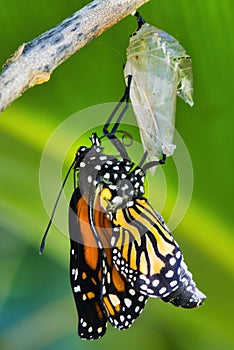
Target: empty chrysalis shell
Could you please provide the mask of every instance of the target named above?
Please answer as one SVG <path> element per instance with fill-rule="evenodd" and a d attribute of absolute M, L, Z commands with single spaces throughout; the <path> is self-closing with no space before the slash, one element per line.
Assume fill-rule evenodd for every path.
<path fill-rule="evenodd" d="M 146 23 L 131 37 L 127 52 L 127 60 L 124 71 L 125 77 L 132 74 L 132 80 L 130 88 L 130 96 L 139 127 L 144 148 L 148 153 L 148 159 L 153 160 L 158 159 L 163 153 L 170 157 L 173 153 L 176 146 L 172 144 L 173 140 L 176 106 L 176 98 L 177 94 L 187 103 L 191 106 L 193 105 L 193 81 L 192 74 L 191 57 L 187 55 L 184 49 L 177 40 L 165 32 Z"/>

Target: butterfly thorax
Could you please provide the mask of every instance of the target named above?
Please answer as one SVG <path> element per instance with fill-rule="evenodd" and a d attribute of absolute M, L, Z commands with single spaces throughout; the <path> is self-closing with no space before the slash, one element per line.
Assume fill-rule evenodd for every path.
<path fill-rule="evenodd" d="M 145 175 L 142 169 L 129 160 L 122 159 L 117 161 L 109 160 L 102 166 L 97 180 L 98 184 L 98 189 L 99 195 L 101 199 L 101 204 L 103 208 L 106 212 L 113 213 L 119 208 L 129 207 L 133 205 L 134 198 L 141 198 L 144 193 L 144 181 Z"/>

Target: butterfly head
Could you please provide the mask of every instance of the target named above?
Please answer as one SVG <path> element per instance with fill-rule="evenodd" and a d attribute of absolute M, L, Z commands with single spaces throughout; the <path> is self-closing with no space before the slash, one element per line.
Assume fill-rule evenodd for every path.
<path fill-rule="evenodd" d="M 90 160 L 91 154 L 93 155 L 102 153 L 103 148 L 101 146 L 101 142 L 96 133 L 93 133 L 91 138 L 90 139 L 92 143 L 91 146 L 92 147 L 80 146 L 76 153 L 74 163 L 74 169 L 78 170 L 81 168 L 86 166 L 86 162 L 87 164 Z"/>
<path fill-rule="evenodd" d="M 116 159 L 111 155 L 107 155 L 103 154 L 103 148 L 101 145 L 101 141 L 97 134 L 93 133 L 90 139 L 91 141 L 91 147 L 81 146 L 78 150 L 75 157 L 74 168 L 78 175 L 78 181 L 79 187 L 82 193 L 88 195 L 90 191 L 91 186 L 97 184 L 97 176 L 103 164 L 109 160 Z"/>

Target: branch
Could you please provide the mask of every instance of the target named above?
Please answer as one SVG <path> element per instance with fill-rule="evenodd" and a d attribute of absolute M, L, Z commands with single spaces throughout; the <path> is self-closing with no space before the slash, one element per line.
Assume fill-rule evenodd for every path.
<path fill-rule="evenodd" d="M 18 49 L 6 62 L 3 67 L 3 70 L 0 76 L 0 113 L 9 106 L 9 104 L 19 97 L 23 92 L 37 84 L 41 84 L 49 80 L 52 72 L 56 68 L 73 54 L 89 43 L 93 39 L 122 19 L 133 12 L 139 7 L 150 0 L 95 0 L 75 13 L 53 28 L 28 43 L 21 45 Z"/>

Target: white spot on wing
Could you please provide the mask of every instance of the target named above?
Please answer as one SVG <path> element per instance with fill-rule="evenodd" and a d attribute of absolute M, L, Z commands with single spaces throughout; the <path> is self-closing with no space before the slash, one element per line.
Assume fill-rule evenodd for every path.
<path fill-rule="evenodd" d="M 159 285 L 159 281 L 160 280 L 156 279 L 152 282 L 153 287 L 157 287 Z"/>
<path fill-rule="evenodd" d="M 165 277 L 170 278 L 172 278 L 174 274 L 174 271 L 173 270 L 169 270 L 165 275 Z"/>
<path fill-rule="evenodd" d="M 154 292 L 155 291 L 149 288 L 147 289 L 147 293 L 153 294 Z"/>
<path fill-rule="evenodd" d="M 127 307 L 130 308 L 132 304 L 132 301 L 128 298 L 124 298 L 124 302 Z"/>
<path fill-rule="evenodd" d="M 139 302 L 143 302 L 144 300 L 144 296 L 143 295 L 139 297 L 138 300 Z"/>
<path fill-rule="evenodd" d="M 139 306 L 136 306 L 135 311 L 137 314 L 139 312 L 140 308 Z"/>
<path fill-rule="evenodd" d="M 170 258 L 169 262 L 171 266 L 174 266 L 176 262 L 176 260 L 173 256 L 172 258 Z"/>
<path fill-rule="evenodd" d="M 175 287 L 177 285 L 177 281 L 175 280 L 174 280 L 169 283 L 171 287 Z"/>
<path fill-rule="evenodd" d="M 148 288 L 149 287 L 145 284 L 143 284 L 139 287 L 143 290 L 147 290 Z"/>
<path fill-rule="evenodd" d="M 113 247 L 116 241 L 116 238 L 113 236 L 111 239 L 111 246 Z"/>
<path fill-rule="evenodd" d="M 124 322 L 125 318 L 122 314 L 120 317 L 120 321 L 123 322 Z"/>
<path fill-rule="evenodd" d="M 102 327 L 99 327 L 97 330 L 98 333 L 101 333 L 102 331 Z"/>
<path fill-rule="evenodd" d="M 163 287 L 159 290 L 159 294 L 161 294 L 161 295 L 165 293 L 167 289 L 165 288 L 167 287 Z"/>
<path fill-rule="evenodd" d="M 113 294 L 109 294 L 109 298 L 111 302 L 114 306 L 116 306 L 120 304 L 120 301 L 118 297 L 116 296 L 118 295 Z"/>
<path fill-rule="evenodd" d="M 74 293 L 76 293 L 81 291 L 80 285 L 76 285 L 78 286 L 74 287 Z"/>

